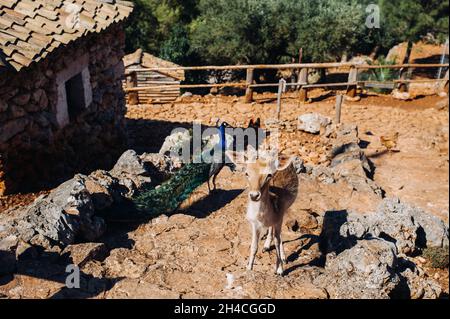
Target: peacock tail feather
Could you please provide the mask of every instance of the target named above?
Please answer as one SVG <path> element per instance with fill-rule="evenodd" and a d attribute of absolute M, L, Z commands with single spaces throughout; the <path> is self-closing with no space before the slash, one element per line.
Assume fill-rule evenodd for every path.
<path fill-rule="evenodd" d="M 184 166 L 172 177 L 157 188 L 147 189 L 143 189 L 137 196 L 132 199 L 133 204 L 137 211 L 146 215 L 153 215 L 173 212 L 185 200 L 201 185 L 209 179 L 210 163 L 189 163 Z"/>
<path fill-rule="evenodd" d="M 196 189 L 210 178 L 215 171 L 214 168 L 218 168 L 223 167 L 223 159 L 212 163 L 197 162 L 202 158 L 203 154 L 195 156 L 196 161 L 189 163 L 184 166 L 171 178 L 156 188 L 143 189 L 137 196 L 131 200 L 137 212 L 147 215 L 154 215 L 166 213 L 170 213 L 177 209 L 181 203 L 187 199 Z M 226 149 L 227 142 L 225 132 L 225 126 L 223 123 L 219 128 L 219 141 L 222 152 Z M 193 136 L 191 130 L 189 135 Z M 212 150 L 214 145 L 210 145 Z M 209 152 L 207 148 L 205 152 Z"/>

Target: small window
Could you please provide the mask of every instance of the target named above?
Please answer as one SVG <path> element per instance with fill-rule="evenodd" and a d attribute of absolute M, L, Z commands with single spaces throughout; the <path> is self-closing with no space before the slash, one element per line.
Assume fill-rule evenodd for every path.
<path fill-rule="evenodd" d="M 92 102 L 92 90 L 89 69 L 89 56 L 86 54 L 71 62 L 67 67 L 56 74 L 56 82 L 58 94 L 58 99 L 56 105 L 56 118 L 59 128 L 63 128 L 78 117 L 82 113 L 89 108 Z"/>
<path fill-rule="evenodd" d="M 65 86 L 67 103 L 69 118 L 72 122 L 86 107 L 85 103 L 86 103 L 84 92 L 83 78 L 82 73 L 79 73 L 66 81 Z"/>

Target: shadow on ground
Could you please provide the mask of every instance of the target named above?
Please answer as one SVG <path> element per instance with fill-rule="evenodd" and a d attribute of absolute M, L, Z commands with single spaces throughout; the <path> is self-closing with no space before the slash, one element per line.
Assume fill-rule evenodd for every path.
<path fill-rule="evenodd" d="M 68 288 L 66 285 L 66 280 L 72 283 L 76 283 L 70 275 L 75 273 L 74 269 L 66 267 L 73 264 L 73 260 L 68 255 L 61 255 L 55 252 L 50 252 L 44 251 L 38 252 L 38 247 L 30 247 L 17 258 L 13 252 L 7 251 L 0 251 L 1 259 L 4 260 L 8 259 L 11 265 L 15 264 L 14 269 L 11 269 L 11 273 L 0 277 L 0 286 L 9 284 L 18 275 L 36 278 L 65 285 L 55 293 L 47 298 L 52 299 L 59 299 L 63 298 L 78 299 L 93 298 L 112 288 L 116 284 L 123 278 L 96 277 L 79 271 L 79 288 Z M 40 286 L 35 288 L 39 290 Z"/>

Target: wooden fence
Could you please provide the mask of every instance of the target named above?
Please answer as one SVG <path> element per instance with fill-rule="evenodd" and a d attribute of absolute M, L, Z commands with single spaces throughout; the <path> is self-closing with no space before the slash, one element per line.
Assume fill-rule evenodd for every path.
<path fill-rule="evenodd" d="M 258 65 L 243 65 L 209 66 L 173 67 L 167 68 L 158 67 L 152 68 L 133 69 L 133 72 L 166 71 L 182 70 L 187 71 L 224 70 L 246 70 L 246 82 L 238 82 L 211 84 L 161 84 L 144 87 L 126 87 L 125 92 L 131 92 L 142 91 L 161 88 L 211 88 L 234 87 L 242 87 L 245 91 L 245 101 L 248 103 L 253 100 L 253 91 L 255 88 L 268 87 L 278 87 L 279 102 L 282 94 L 287 86 L 295 86 L 299 91 L 299 97 L 300 101 L 307 101 L 308 89 L 317 88 L 325 88 L 342 87 L 346 89 L 346 94 L 351 97 L 355 97 L 358 87 L 363 87 L 371 84 L 393 88 L 397 87 L 401 91 L 406 91 L 408 84 L 415 83 L 419 83 L 432 82 L 436 83 L 443 82 L 442 89 L 448 92 L 449 73 L 448 69 L 443 79 L 409 79 L 412 69 L 439 68 L 448 68 L 450 64 L 406 64 L 384 65 L 376 65 L 345 63 L 302 63 L 298 64 L 280 64 Z M 290 83 L 282 82 L 283 78 L 279 83 L 254 84 L 254 70 L 258 69 L 275 69 L 279 70 L 294 69 L 299 71 L 298 79 L 296 83 Z M 308 84 L 308 69 L 339 69 L 349 74 L 346 82 Z M 358 81 L 358 72 L 361 70 L 369 70 L 372 69 L 400 69 L 400 74 L 399 79 L 391 81 Z"/>

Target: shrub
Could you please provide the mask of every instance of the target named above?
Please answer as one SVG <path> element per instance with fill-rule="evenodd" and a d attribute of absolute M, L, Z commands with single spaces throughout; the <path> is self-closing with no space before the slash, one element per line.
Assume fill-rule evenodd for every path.
<path fill-rule="evenodd" d="M 434 268 L 438 268 L 443 269 L 448 267 L 449 265 L 449 247 L 432 247 L 428 248 L 423 249 L 423 256 L 430 261 L 432 267 Z"/>

